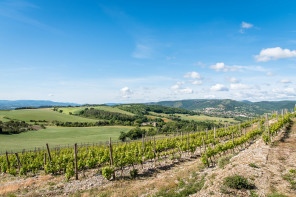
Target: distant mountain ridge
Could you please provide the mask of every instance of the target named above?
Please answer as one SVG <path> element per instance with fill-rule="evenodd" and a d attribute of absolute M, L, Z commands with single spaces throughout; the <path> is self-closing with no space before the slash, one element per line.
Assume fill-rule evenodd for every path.
<path fill-rule="evenodd" d="M 81 104 L 73 103 L 61 102 L 57 102 L 45 100 L 13 100 L 15 101 L 9 100 L 0 100 L 0 110 L 11 110 L 16 108 L 27 107 L 33 107 L 50 106 L 67 106 L 69 105 L 74 106 L 78 106 Z"/>
<path fill-rule="evenodd" d="M 154 102 L 150 103 L 145 103 L 148 104 L 161 105 L 169 107 L 173 107 L 182 108 L 189 110 L 196 111 L 203 111 L 207 108 L 211 108 L 222 109 L 225 111 L 241 112 L 246 113 L 250 113 L 261 114 L 273 111 L 279 111 L 282 109 L 286 109 L 290 110 L 295 108 L 296 101 L 270 101 L 252 102 L 244 100 L 245 101 L 237 101 L 229 99 L 192 99 L 190 100 L 167 101 Z"/>

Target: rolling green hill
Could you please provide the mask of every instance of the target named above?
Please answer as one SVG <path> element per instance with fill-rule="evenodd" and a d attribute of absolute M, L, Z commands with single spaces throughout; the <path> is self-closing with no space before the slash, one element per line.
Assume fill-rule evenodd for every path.
<path fill-rule="evenodd" d="M 134 114 L 130 112 L 122 110 L 117 107 L 109 106 L 99 106 L 91 107 L 87 107 L 83 106 L 85 107 L 62 107 L 57 109 L 62 110 L 63 110 L 64 115 L 65 114 L 69 114 L 69 112 L 73 113 L 74 114 L 79 114 L 80 111 L 86 108 L 92 108 L 100 110 L 104 110 L 104 111 L 120 113 L 133 116 Z"/>
<path fill-rule="evenodd" d="M 34 120 L 38 121 L 41 120 L 45 120 L 50 122 L 56 120 L 66 122 L 96 122 L 97 120 L 86 118 L 81 117 L 77 116 L 73 116 L 57 112 L 55 112 L 49 109 L 28 109 L 24 110 L 18 110 L 4 111 L 0 111 L 0 121 L 16 120 L 30 122 L 30 120 Z"/>

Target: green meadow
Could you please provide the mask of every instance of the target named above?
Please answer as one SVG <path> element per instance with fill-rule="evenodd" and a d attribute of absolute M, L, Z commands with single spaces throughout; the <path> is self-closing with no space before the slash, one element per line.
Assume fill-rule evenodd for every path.
<path fill-rule="evenodd" d="M 95 107 L 87 107 L 89 108 L 94 108 L 100 110 L 102 110 L 110 112 L 115 112 L 124 114 L 129 115 L 134 115 L 134 114 L 120 109 L 115 107 L 107 106 L 97 106 Z M 70 111 L 73 114 L 78 114 L 79 112 L 80 111 L 86 108 L 86 107 L 66 107 L 64 108 L 58 108 L 59 110 L 63 110 L 64 115 L 65 114 L 69 114 Z"/>
<path fill-rule="evenodd" d="M 49 146 L 64 145 L 68 145 L 68 143 L 71 147 L 75 143 L 95 143 L 108 141 L 110 137 L 115 141 L 117 141 L 121 131 L 125 132 L 129 131 L 133 127 L 121 126 L 105 126 L 101 127 L 79 127 L 81 128 L 73 127 L 48 127 L 45 129 L 34 131 L 22 132 L 24 133 L 9 135 L 0 135 L 0 154 L 6 151 L 21 151 L 24 149 L 28 150 L 31 149 L 33 150 L 35 147 L 40 148 L 44 147 L 47 142 Z"/>
<path fill-rule="evenodd" d="M 16 120 L 30 122 L 30 120 L 42 120 L 51 121 L 56 120 L 64 122 L 95 122 L 99 120 L 97 120 L 86 118 L 70 115 L 53 111 L 49 109 L 28 109 L 24 110 L 18 110 L 4 111 L 0 111 L 0 121 Z"/>

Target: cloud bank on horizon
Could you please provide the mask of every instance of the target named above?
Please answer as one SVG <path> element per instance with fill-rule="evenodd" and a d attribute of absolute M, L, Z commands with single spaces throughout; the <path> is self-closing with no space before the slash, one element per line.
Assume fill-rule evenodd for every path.
<path fill-rule="evenodd" d="M 296 100 L 295 78 L 296 72 L 296 44 L 294 24 L 296 19 L 295 2 L 283 2 L 280 9 L 273 0 L 268 4 L 252 0 L 247 2 L 233 0 L 222 2 L 218 0 L 209 2 L 191 1 L 185 5 L 177 1 L 168 3 L 156 1 L 131 1 L 127 3 L 119 1 L 87 1 L 83 3 L 75 2 L 69 7 L 67 3 L 54 0 L 49 2 L 24 0 L 5 0 L 0 2 L 0 52 L 0 100 L 36 99 L 83 103 L 144 102 L 167 100 L 215 98 L 220 99 L 225 98 L 254 101 L 269 100 Z M 58 2 L 60 9 L 55 9 Z"/>

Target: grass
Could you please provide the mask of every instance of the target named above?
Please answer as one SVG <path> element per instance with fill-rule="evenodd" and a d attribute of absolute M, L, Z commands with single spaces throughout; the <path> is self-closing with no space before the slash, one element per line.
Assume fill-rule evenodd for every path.
<path fill-rule="evenodd" d="M 32 150 L 36 147 L 44 147 L 47 142 L 50 146 L 61 145 L 66 145 L 70 144 L 71 147 L 75 143 L 96 143 L 109 140 L 109 136 L 115 141 L 117 141 L 121 131 L 127 132 L 134 127 L 118 126 L 106 126 L 102 127 L 83 127 L 79 128 L 71 127 L 49 127 L 46 129 L 35 131 L 30 131 L 18 134 L 10 135 L 0 135 L 0 152 L 11 151 L 21 151 L 24 149 L 28 150 L 30 149 Z"/>
<path fill-rule="evenodd" d="M 289 172 L 284 175 L 283 174 L 283 179 L 289 182 L 290 184 L 291 189 L 296 190 L 296 171 L 295 169 L 291 169 Z"/>
<path fill-rule="evenodd" d="M 190 120 L 199 121 L 213 121 L 217 123 L 223 123 L 228 122 L 232 123 L 236 123 L 239 121 L 237 121 L 232 118 L 226 118 L 214 117 L 203 115 L 204 114 L 198 115 L 194 115 L 180 114 L 173 114 L 176 116 L 180 116 L 182 120 L 187 120 L 192 121 Z M 149 114 L 153 116 L 165 118 L 169 117 L 169 115 L 167 114 L 161 113 L 149 112 Z"/>
<path fill-rule="evenodd" d="M 133 116 L 134 114 L 120 109 L 115 107 L 109 106 L 97 106 L 95 107 L 88 107 L 89 108 L 94 108 L 100 110 L 102 110 L 110 112 L 115 112 Z M 79 112 L 80 111 L 86 108 L 88 108 L 86 107 L 67 107 L 65 108 L 58 108 L 58 110 L 63 110 L 63 114 L 69 114 L 69 112 L 72 112 L 74 114 L 78 114 Z"/>
<path fill-rule="evenodd" d="M 189 196 L 196 193 L 202 189 L 205 183 L 205 176 L 204 176 L 199 180 L 195 179 L 198 177 L 188 180 L 185 184 L 184 180 L 179 180 L 179 183 L 176 188 L 172 188 L 168 190 L 164 189 L 159 191 L 158 193 L 153 196 L 158 197 L 184 197 Z"/>
<path fill-rule="evenodd" d="M 271 194 L 270 194 L 266 197 L 288 197 L 286 195 L 277 193 L 273 193 Z"/>
<path fill-rule="evenodd" d="M 228 164 L 230 163 L 230 159 L 234 156 L 232 155 L 228 155 L 230 156 L 221 156 L 223 157 L 219 158 L 218 163 L 218 167 L 222 169 Z"/>
<path fill-rule="evenodd" d="M 181 117 L 181 119 L 187 120 L 202 121 L 215 121 L 217 123 L 223 123 L 228 122 L 232 123 L 236 123 L 239 121 L 237 121 L 232 118 L 228 118 L 214 117 L 204 115 L 200 114 L 202 115 L 194 115 L 194 116 L 183 114 L 175 114 Z"/>
<path fill-rule="evenodd" d="M 250 163 L 249 166 L 253 168 L 260 168 L 254 163 Z"/>
<path fill-rule="evenodd" d="M 0 120 L 6 120 L 6 121 L 10 119 L 13 120 L 18 120 L 23 121 L 30 122 L 30 120 L 44 120 L 49 121 L 58 120 L 64 122 L 95 122 L 99 120 L 97 120 L 86 118 L 75 116 L 73 116 L 57 112 L 52 111 L 48 109 L 31 109 L 27 110 L 18 110 L 4 111 L 0 111 Z"/>

